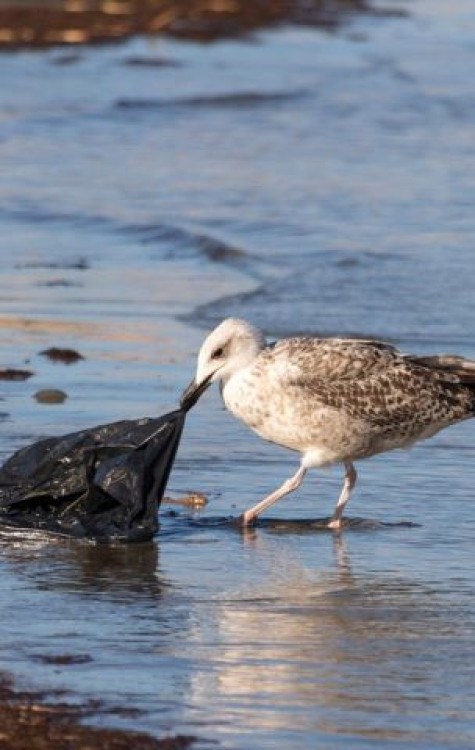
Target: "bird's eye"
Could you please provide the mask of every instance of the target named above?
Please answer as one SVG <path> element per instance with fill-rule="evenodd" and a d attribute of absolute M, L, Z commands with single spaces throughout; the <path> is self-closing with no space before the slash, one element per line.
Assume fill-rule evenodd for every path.
<path fill-rule="evenodd" d="M 212 359 L 216 359 L 220 358 L 223 354 L 223 349 L 224 348 L 220 347 L 215 350 L 214 351 L 211 356 Z"/>

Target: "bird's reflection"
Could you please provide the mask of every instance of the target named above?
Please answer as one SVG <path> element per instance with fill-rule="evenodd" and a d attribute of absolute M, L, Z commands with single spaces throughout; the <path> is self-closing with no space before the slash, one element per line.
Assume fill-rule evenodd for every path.
<path fill-rule="evenodd" d="M 211 702 L 216 714 L 241 716 L 248 730 L 346 732 L 368 737 L 375 730 L 374 715 L 386 712 L 401 716 L 415 709 L 416 693 L 426 696 L 426 707 L 434 703 L 434 711 L 441 710 L 442 703 L 435 692 L 431 701 L 430 684 L 443 671 L 436 660 L 426 660 L 423 649 L 436 637 L 442 620 L 449 616 L 448 610 L 422 586 L 401 577 L 354 572 L 351 560 L 351 539 L 342 534 L 332 534 L 333 565 L 306 566 L 297 546 L 283 544 L 281 534 L 271 534 L 261 528 L 245 529 L 242 539 L 257 574 L 216 605 L 211 618 L 209 611 L 203 619 L 195 617 L 188 641 L 198 656 L 205 643 L 207 653 L 212 643 L 214 652 L 213 667 L 197 670 L 191 681 L 193 705 Z M 379 732 L 380 739 L 409 737 L 410 730 L 390 722 Z M 453 657 L 457 658 L 456 641 L 453 637 Z"/>
<path fill-rule="evenodd" d="M 328 531 L 331 535 L 334 555 L 334 571 L 340 582 L 350 585 L 352 580 L 348 546 L 344 535 L 341 531 L 333 532 Z M 247 545 L 262 551 L 270 547 L 269 540 L 269 536 L 262 533 L 262 529 L 252 526 L 240 526 L 239 530 L 242 536 L 243 542 Z M 267 524 L 267 529 L 271 529 L 280 534 L 291 532 L 295 528 L 301 532 L 304 530 L 311 533 L 313 527 L 306 521 L 302 522 L 288 521 L 273 521 Z M 322 521 L 321 528 L 326 530 L 325 521 Z"/>

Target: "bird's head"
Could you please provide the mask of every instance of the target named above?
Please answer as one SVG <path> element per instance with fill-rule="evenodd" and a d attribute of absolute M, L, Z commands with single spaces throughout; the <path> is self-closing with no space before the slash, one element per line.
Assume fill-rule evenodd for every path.
<path fill-rule="evenodd" d="M 261 331 L 245 321 L 239 319 L 229 318 L 224 321 L 207 336 L 199 351 L 196 374 L 194 379 L 182 395 L 180 403 L 185 410 L 193 405 L 212 382 L 220 380 L 224 382 L 241 369 L 249 365 L 265 346 L 265 338 Z"/>

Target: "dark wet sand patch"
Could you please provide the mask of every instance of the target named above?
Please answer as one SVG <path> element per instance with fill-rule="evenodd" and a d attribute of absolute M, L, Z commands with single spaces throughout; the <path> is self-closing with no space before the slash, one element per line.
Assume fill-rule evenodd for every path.
<path fill-rule="evenodd" d="M 61 666 L 78 665 L 89 663 L 93 661 L 92 657 L 88 654 L 34 654 L 31 658 L 35 661 L 44 664 Z"/>
<path fill-rule="evenodd" d="M 59 362 L 70 365 L 86 358 L 75 350 L 70 348 L 58 347 L 53 346 L 38 353 L 53 362 Z"/>
<path fill-rule="evenodd" d="M 17 690 L 8 675 L 0 675 L 0 746 L 9 750 L 83 750 L 145 750 L 185 750 L 191 747 L 195 737 L 180 736 L 158 739 L 144 733 L 121 730 L 89 727 L 81 724 L 81 720 L 96 715 L 103 708 L 99 702 L 95 705 L 73 706 L 66 703 L 49 704 L 47 694 L 39 692 Z M 124 715 L 120 708 L 115 711 L 118 715 Z"/>
<path fill-rule="evenodd" d="M 47 404 L 62 404 L 68 397 L 67 393 L 59 389 L 42 389 L 38 391 L 33 396 L 38 403 Z"/>
<path fill-rule="evenodd" d="M 262 0 L 256 3 L 245 0 L 186 0 L 175 2 L 168 0 L 129 0 L 110 0 L 106 2 L 78 0 L 63 0 L 56 4 L 44 4 L 37 0 L 19 7 L 13 0 L 0 0 L 0 48 L 47 47 L 57 45 L 76 45 L 97 42 L 112 42 L 137 34 L 165 34 L 202 43 L 247 35 L 259 29 L 285 23 L 319 27 L 332 30 L 354 13 L 371 13 L 379 15 L 395 14 L 400 15 L 400 11 L 373 8 L 368 0 L 309 0 L 303 3 L 292 0 Z M 56 64 L 74 64 L 77 57 L 65 56 L 57 59 Z"/>
<path fill-rule="evenodd" d="M 33 371 L 25 369 L 7 368 L 2 368 L 0 371 L 0 380 L 9 381 L 24 381 L 28 379 L 34 375 Z"/>

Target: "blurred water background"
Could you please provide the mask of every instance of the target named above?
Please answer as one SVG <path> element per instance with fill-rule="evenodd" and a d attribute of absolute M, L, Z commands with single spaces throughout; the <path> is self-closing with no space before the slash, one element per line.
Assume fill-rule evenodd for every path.
<path fill-rule="evenodd" d="M 475 9 L 470 0 L 413 0 L 398 18 L 363 15 L 332 31 L 289 26 L 211 45 L 138 37 L 115 46 L 11 52 L 0 55 L 0 107 L 1 357 L 3 366 L 30 368 L 36 374 L 26 382 L 1 382 L 1 458 L 34 439 L 112 420 L 158 414 L 173 407 L 194 371 L 196 353 L 206 331 L 228 314 L 246 317 L 274 337 L 302 332 L 343 333 L 383 337 L 417 353 L 451 351 L 474 358 L 475 270 Z M 475 476 L 473 423 L 452 428 L 409 452 L 380 456 L 360 465 L 360 482 L 347 514 L 364 520 L 340 536 L 319 529 L 311 520 L 329 515 L 342 480 L 339 469 L 311 474 L 297 494 L 276 506 L 255 530 L 241 534 L 226 522 L 294 472 L 297 457 L 260 441 L 225 413 L 216 392 L 209 392 L 190 415 L 169 490 L 177 494 L 196 489 L 211 498 L 204 512 L 162 508 L 160 533 L 154 544 L 109 548 L 11 532 L 0 537 L 0 664 L 25 684 L 68 689 L 72 700 L 101 697 L 107 706 L 127 706 L 129 715 L 96 717 L 94 721 L 147 730 L 157 736 L 178 731 L 200 737 L 195 746 L 251 750 L 300 748 L 467 749 L 475 744 L 474 594 Z M 38 353 L 52 344 L 76 348 L 86 359 L 70 366 L 50 362 Z M 69 397 L 62 405 L 37 404 L 32 394 L 45 387 L 64 389 Z M 74 654 L 80 663 L 58 666 L 55 656 Z"/>

